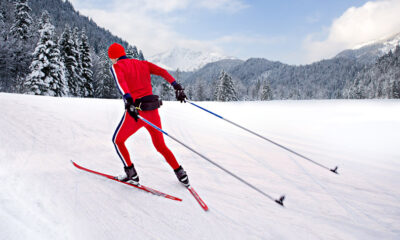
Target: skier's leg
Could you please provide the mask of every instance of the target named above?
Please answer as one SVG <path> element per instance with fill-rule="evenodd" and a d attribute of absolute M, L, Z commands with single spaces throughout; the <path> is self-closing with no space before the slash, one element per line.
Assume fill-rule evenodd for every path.
<path fill-rule="evenodd" d="M 163 156 L 167 162 L 174 170 L 179 168 L 180 165 L 178 163 L 175 157 L 168 147 L 166 145 L 163 136 L 163 134 L 149 125 L 146 124 L 145 127 L 148 131 L 150 133 L 153 144 L 156 149 L 159 153 L 163 155 Z M 158 109 L 150 111 L 144 112 L 143 117 L 145 118 L 158 127 L 161 128 L 161 122 L 160 117 L 158 113 Z"/>
<path fill-rule="evenodd" d="M 142 121 L 140 121 L 136 122 L 127 112 L 125 112 L 113 136 L 112 140 L 116 149 L 117 152 L 125 167 L 128 167 L 132 165 L 132 164 L 129 153 L 125 145 L 125 141 L 133 134 L 144 125 Z"/>
<path fill-rule="evenodd" d="M 179 181 L 187 187 L 190 186 L 188 177 L 186 171 L 178 163 L 175 157 L 166 145 L 163 136 L 161 132 L 146 124 L 145 127 L 150 134 L 154 145 L 158 152 L 162 154 L 168 163 L 173 169 Z M 162 129 L 160 117 L 157 109 L 152 111 L 146 112 L 146 116 L 142 116 L 151 122 L 161 129 Z"/>

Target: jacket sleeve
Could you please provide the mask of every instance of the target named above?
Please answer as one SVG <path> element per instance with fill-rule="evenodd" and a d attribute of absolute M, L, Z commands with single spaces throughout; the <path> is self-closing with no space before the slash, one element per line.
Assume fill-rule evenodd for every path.
<path fill-rule="evenodd" d="M 145 61 L 147 64 L 149 68 L 151 74 L 157 75 L 162 77 L 167 81 L 172 84 L 175 80 L 166 70 L 152 63 Z"/>
<path fill-rule="evenodd" d="M 114 64 L 111 68 L 111 72 L 113 76 L 117 86 L 120 91 L 122 95 L 129 94 L 129 91 L 128 86 L 125 79 L 124 75 L 122 71 L 118 66 L 119 65 Z"/>

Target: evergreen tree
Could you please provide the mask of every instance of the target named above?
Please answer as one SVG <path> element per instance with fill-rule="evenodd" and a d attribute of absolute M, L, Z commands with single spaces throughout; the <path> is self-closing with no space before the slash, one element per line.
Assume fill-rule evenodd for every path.
<path fill-rule="evenodd" d="M 178 82 L 180 82 L 181 78 L 181 70 L 178 68 L 177 68 L 174 75 L 175 75 L 175 80 Z"/>
<path fill-rule="evenodd" d="M 24 85 L 26 93 L 38 95 L 59 96 L 65 96 L 67 92 L 64 71 L 64 66 L 61 60 L 60 53 L 55 42 L 54 26 L 50 22 L 47 11 L 44 11 L 41 18 L 41 23 L 42 29 L 39 30 L 40 34 L 40 38 L 33 54 L 33 60 L 30 66 L 31 73 L 26 79 Z"/>
<path fill-rule="evenodd" d="M 78 73 L 78 65 L 79 67 L 77 56 L 79 57 L 78 49 L 76 47 L 75 40 L 71 28 L 67 25 L 66 25 L 63 33 L 62 33 L 58 43 L 61 54 L 62 59 L 66 69 L 66 79 L 68 83 L 69 93 L 73 96 L 79 96 L 82 83 L 81 85 L 80 77 Z"/>
<path fill-rule="evenodd" d="M 261 89 L 261 93 L 260 100 L 264 101 L 267 100 L 272 100 L 272 90 L 271 90 L 269 82 L 265 81 L 262 86 Z"/>
<path fill-rule="evenodd" d="M 8 81 L 11 85 L 8 89 L 9 92 L 20 92 L 22 89 L 20 83 L 21 83 L 21 79 L 25 79 L 30 72 L 28 67 L 32 61 L 32 57 L 31 52 L 33 51 L 30 44 L 26 44 L 31 40 L 25 40 L 13 38 L 9 38 L 6 44 L 10 49 L 8 49 L 9 55 L 6 57 L 8 62 L 6 65 L 8 69 L 9 77 Z M 27 53 L 31 53 L 28 56 Z"/>
<path fill-rule="evenodd" d="M 104 53 L 97 58 L 98 65 L 97 63 L 94 68 L 98 68 L 94 76 L 95 81 L 94 84 L 94 89 L 95 95 L 96 97 L 105 98 L 117 98 L 121 95 L 118 92 L 115 81 L 110 71 L 111 66 L 111 62 L 108 58 L 108 56 Z"/>
<path fill-rule="evenodd" d="M 196 100 L 201 101 L 207 100 L 206 99 L 205 87 L 203 81 L 198 81 L 196 85 L 196 94 L 197 92 Z"/>
<path fill-rule="evenodd" d="M 15 20 L 10 30 L 11 35 L 17 38 L 19 38 L 25 40 L 29 38 L 30 30 L 30 28 L 32 24 L 32 19 L 29 13 L 33 10 L 28 6 L 28 1 L 26 0 L 18 0 L 16 1 L 15 2 Z"/>
<path fill-rule="evenodd" d="M 374 65 L 370 67 L 366 67 L 361 71 L 357 74 L 352 84 L 344 90 L 344 96 L 350 98 L 360 99 L 365 98 L 400 98 L 400 87 L 399 89 L 400 81 L 400 48 L 398 45 L 393 53 L 392 51 L 380 57 Z"/>
<path fill-rule="evenodd" d="M 73 53 L 75 53 L 75 58 L 77 61 L 78 66 L 76 71 L 79 77 L 83 76 L 82 75 L 82 65 L 80 49 L 81 36 L 80 36 L 78 27 L 74 27 L 72 33 L 72 37 L 74 44 L 74 48 L 77 50 Z M 82 86 L 82 79 L 80 85 Z"/>
<path fill-rule="evenodd" d="M 164 100 L 173 100 L 174 98 L 174 92 L 172 88 L 170 83 L 166 81 L 163 81 L 161 85 L 160 97 Z"/>
<path fill-rule="evenodd" d="M 141 60 L 145 61 L 143 60 L 145 60 L 142 50 L 140 50 L 139 53 L 138 59 Z"/>
<path fill-rule="evenodd" d="M 81 35 L 80 35 L 78 27 L 74 27 L 72 33 L 74 44 L 74 48 L 76 49 L 75 54 L 75 58 L 77 61 L 77 69 L 76 67 L 77 78 L 78 92 L 77 96 L 82 97 L 84 96 L 84 92 L 85 79 L 82 77 L 83 73 L 82 59 L 80 50 L 81 40 Z"/>
<path fill-rule="evenodd" d="M 2 28 L 5 22 L 4 19 L 5 19 L 4 14 L 1 8 L 0 10 L 0 29 L 3 30 Z"/>
<path fill-rule="evenodd" d="M 218 91 L 216 95 L 217 96 L 216 100 L 219 101 L 238 101 L 238 99 L 234 84 L 232 79 L 223 69 L 222 71 L 219 78 L 219 80 Z"/>
<path fill-rule="evenodd" d="M 259 90 L 263 91 L 261 90 L 262 88 L 261 79 L 257 79 L 255 86 L 251 86 L 249 90 L 250 91 L 252 96 L 251 96 L 253 100 L 255 100 L 259 99 L 259 97 L 263 94 L 259 92 L 261 91 Z M 250 94 L 245 94 L 248 95 Z"/>
<path fill-rule="evenodd" d="M 108 47 L 110 42 L 121 42 L 125 45 L 129 45 L 125 41 L 113 35 L 108 31 L 100 27 L 92 20 L 76 12 L 70 1 L 54 0 L 38 0 L 32 1 L 26 0 L 22 1 L 18 0 L 0 0 L 0 91 L 7 92 L 20 92 L 22 84 L 21 79 L 25 80 L 32 73 L 29 67 L 33 60 L 32 54 L 35 49 L 40 37 L 39 29 L 43 29 L 44 21 L 34 21 L 40 18 L 42 10 L 49 9 L 52 17 L 52 24 L 56 27 L 55 31 L 57 35 L 62 33 L 66 23 L 81 29 L 85 27 L 91 49 L 94 50 L 91 55 L 92 59 L 97 58 Z M 14 36 L 10 31 L 21 15 L 17 16 L 17 10 L 16 5 L 29 1 L 29 6 L 32 10 L 27 11 L 33 20 L 28 31 L 28 39 L 23 39 Z M 96 65 L 92 69 L 101 70 L 100 61 L 98 61 L 92 65 Z M 78 58 L 78 64 L 77 71 L 79 76 L 81 74 L 79 70 L 81 65 Z M 77 34 L 79 38 L 78 42 L 80 43 L 80 32 Z M 97 76 L 100 72 L 94 72 Z M 77 95 L 83 95 L 79 91 Z M 114 94 L 115 98 L 120 95 Z M 28 26 L 23 24 L 21 26 Z"/>
<path fill-rule="evenodd" d="M 133 47 L 130 45 L 129 44 L 126 52 L 127 57 L 133 59 L 139 59 L 139 54 L 136 46 L 133 46 Z"/>
<path fill-rule="evenodd" d="M 94 97 L 93 80 L 93 73 L 91 69 L 93 67 L 91 58 L 90 53 L 90 47 L 88 41 L 88 39 L 85 33 L 85 30 L 82 30 L 81 41 L 80 50 L 80 54 L 82 66 L 82 76 L 81 76 L 83 80 L 82 95 L 84 97 Z"/>
<path fill-rule="evenodd" d="M 187 97 L 189 100 L 196 100 L 196 98 L 194 96 L 194 92 L 195 92 L 192 85 L 188 85 L 185 90 Z"/>
<path fill-rule="evenodd" d="M 219 80 L 218 78 L 215 82 L 214 80 L 213 86 L 214 92 L 212 94 L 212 100 L 217 101 L 218 101 L 218 97 L 220 92 Z"/>
<path fill-rule="evenodd" d="M 29 72 L 29 68 L 27 66 L 32 62 L 32 58 L 30 54 L 26 54 L 33 51 L 35 42 L 31 39 L 32 25 L 32 19 L 30 15 L 31 10 L 26 0 L 14 1 L 14 13 L 8 13 L 8 18 L 13 20 L 8 24 L 3 23 L 1 26 L 2 33 L 1 34 L 4 40 L 4 44 L 1 44 L 0 48 L 4 48 L 0 54 L 2 59 L 0 62 L 2 68 L 0 75 L 8 76 L 5 79 L 5 90 L 9 92 L 19 92 L 22 90 L 21 85 L 21 79 L 24 79 Z M 3 6 L 1 6 L 0 12 L 4 20 L 6 15 L 5 14 Z M 6 61 L 2 64 L 1 61 Z M 12 7 L 11 3 L 9 6 Z"/>

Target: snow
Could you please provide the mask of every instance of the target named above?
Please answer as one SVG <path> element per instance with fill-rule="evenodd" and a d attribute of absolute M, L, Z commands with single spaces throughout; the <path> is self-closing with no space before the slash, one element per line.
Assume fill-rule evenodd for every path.
<path fill-rule="evenodd" d="M 204 212 L 186 189 L 179 184 L 169 166 L 155 150 L 146 131 L 142 129 L 126 142 L 143 184 L 182 198 L 182 203 L 155 196 L 79 170 L 72 166 L 71 159 L 88 168 L 116 175 L 122 173 L 122 165 L 110 140 L 123 112 L 122 100 L 59 98 L 0 93 L 0 239 L 160 239 L 400 239 L 400 100 L 362 100 L 240 102 L 228 103 L 197 102 L 202 106 L 315 160 L 330 167 L 339 166 L 339 175 L 334 174 L 227 123 L 191 105 L 177 102 L 165 102 L 160 111 L 165 131 L 272 196 L 277 197 L 286 193 L 285 208 L 281 207 L 178 144 L 166 136 L 167 144 L 187 171 L 193 186 L 210 208 L 209 212 Z"/>

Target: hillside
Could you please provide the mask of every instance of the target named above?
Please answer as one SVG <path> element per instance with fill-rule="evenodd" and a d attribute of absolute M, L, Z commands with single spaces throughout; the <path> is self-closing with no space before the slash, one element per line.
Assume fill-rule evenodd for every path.
<path fill-rule="evenodd" d="M 80 14 L 79 11 L 75 10 L 70 1 L 56 0 L 38 0 L 32 1 L 32 0 L 27 2 L 32 11 L 30 14 L 33 19 L 35 26 L 43 11 L 48 11 L 51 18 L 51 22 L 56 28 L 57 35 L 61 34 L 66 24 L 72 27 L 78 27 L 78 29 L 85 29 L 90 44 L 93 48 L 96 54 L 100 54 L 113 42 L 119 42 L 125 45 L 129 43 L 114 35 L 109 31 L 99 26 L 91 19 Z M 0 10 L 4 12 L 5 18 L 5 25 L 9 27 L 12 23 L 13 19 L 14 6 L 13 1 L 3 1 L 0 5 Z"/>
<path fill-rule="evenodd" d="M 0 56 L 0 92 L 22 93 L 26 91 L 21 87 L 32 70 L 29 68 L 33 60 L 33 54 L 39 42 L 41 19 L 43 13 L 47 12 L 49 16 L 49 22 L 54 28 L 54 33 L 51 38 L 54 43 L 58 43 L 65 30 L 67 25 L 74 31 L 74 40 L 77 45 L 82 44 L 83 34 L 88 41 L 87 48 L 90 53 L 90 57 L 86 58 L 85 65 L 91 66 L 92 77 L 89 81 L 89 85 L 93 86 L 93 96 L 100 98 L 115 98 L 119 97 L 114 81 L 109 73 L 110 63 L 106 53 L 109 45 L 114 42 L 118 42 L 127 47 L 127 54 L 134 47 L 133 43 L 129 44 L 109 31 L 99 26 L 91 19 L 82 15 L 74 9 L 70 1 L 56 0 L 50 0 L 22 1 L 28 6 L 25 15 L 30 17 L 30 24 L 26 25 L 26 39 L 16 37 L 10 30 L 15 22 L 16 17 L 15 12 L 15 1 L 8 0 L 4 1 L 0 1 L 0 37 L 1 41 Z M 75 78 L 70 80 L 70 85 L 80 80 Z M 142 51 L 136 48 L 136 52 L 143 55 Z M 67 61 L 64 60 L 64 65 L 68 65 Z M 82 55 L 80 48 L 78 55 Z"/>
<path fill-rule="evenodd" d="M 20 239 L 135 239 L 365 239 L 400 239 L 400 191 L 398 185 L 400 181 L 399 159 L 400 105 L 398 100 L 337 101 L 284 101 L 219 103 L 203 102 L 199 104 L 328 166 L 339 165 L 340 176 L 321 169 L 287 152 L 242 131 L 190 105 L 177 102 L 165 102 L 160 110 L 164 130 L 273 196 L 287 194 L 286 207 L 282 208 L 169 139 L 165 139 L 168 145 L 188 172 L 193 185 L 209 206 L 210 212 L 204 212 L 190 195 L 177 181 L 172 171 L 152 146 L 149 135 L 142 129 L 126 143 L 133 155 L 142 183 L 182 198 L 183 202 L 176 202 L 141 192 L 117 183 L 79 171 L 70 164 L 71 158 L 88 168 L 119 175 L 123 168 L 110 139 L 121 118 L 123 107 L 121 100 L 109 100 L 29 96 L 0 93 L 0 201 L 0 225 L 1 239 L 15 240 Z"/>
<path fill-rule="evenodd" d="M 260 100 L 260 87 L 264 84 L 269 84 L 273 92 L 273 99 L 279 100 L 284 99 L 338 99 L 343 98 L 342 93 L 347 83 L 353 81 L 358 71 L 365 67 L 363 63 L 358 63 L 355 59 L 341 58 L 335 58 L 316 62 L 312 64 L 299 66 L 289 65 L 278 62 L 274 62 L 261 58 L 251 58 L 245 61 L 237 60 L 223 60 L 208 64 L 201 69 L 195 72 L 183 75 L 183 81 L 193 88 L 194 93 L 200 84 L 214 87 L 222 70 L 226 71 L 235 81 L 239 99 L 244 100 Z M 207 93 L 208 97 L 205 99 L 194 98 L 197 100 L 212 100 L 214 88 L 209 87 Z"/>
<path fill-rule="evenodd" d="M 358 84 L 361 78 L 366 75 L 365 72 L 374 72 L 380 58 L 391 55 L 390 51 L 394 52 L 396 48 L 400 43 L 400 33 L 387 38 L 367 43 L 354 49 L 345 50 L 332 59 L 327 59 L 315 62 L 311 64 L 296 66 L 277 62 L 273 62 L 263 58 L 251 58 L 245 61 L 237 60 L 223 60 L 207 64 L 202 68 L 196 71 L 184 74 L 182 78 L 184 82 L 188 84 L 192 88 L 191 92 L 196 92 L 200 85 L 209 86 L 215 86 L 221 72 L 223 70 L 229 74 L 235 81 L 239 99 L 244 100 L 260 100 L 260 89 L 262 85 L 268 84 L 272 90 L 273 98 L 278 100 L 287 99 L 339 99 L 348 97 L 348 93 L 354 84 Z M 375 75 L 372 81 L 379 81 L 385 77 L 386 72 L 396 72 L 400 69 L 398 65 L 389 64 L 381 61 L 379 64 L 382 71 Z M 194 96 L 196 100 L 212 100 L 214 91 L 213 87 L 207 89 L 206 93 L 207 97 Z M 370 96 L 380 96 L 380 98 L 392 98 L 393 94 L 382 94 L 377 91 L 366 94 Z M 396 86 L 400 84 L 400 77 L 395 77 L 393 81 L 391 79 L 389 86 L 394 81 Z M 370 87 L 366 85 L 361 88 L 367 88 Z M 369 81 L 365 79 L 360 82 Z"/>
<path fill-rule="evenodd" d="M 400 32 L 392 36 L 371 42 L 363 44 L 352 49 L 346 50 L 340 53 L 335 57 L 340 58 L 344 58 L 357 59 L 357 61 L 368 64 L 374 64 L 378 58 L 386 54 L 390 51 L 394 51 L 396 47 L 400 44 Z"/>

